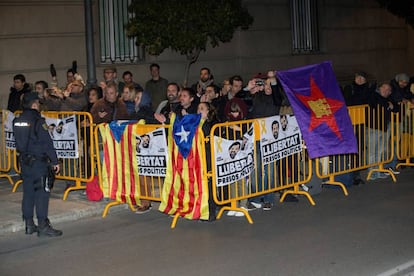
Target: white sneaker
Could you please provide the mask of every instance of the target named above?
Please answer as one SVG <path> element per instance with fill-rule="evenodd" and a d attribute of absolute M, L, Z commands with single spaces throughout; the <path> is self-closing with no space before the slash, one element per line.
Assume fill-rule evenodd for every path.
<path fill-rule="evenodd" d="M 250 202 L 253 206 L 259 209 L 260 208 L 262 208 L 262 204 L 253 202 Z"/>
<path fill-rule="evenodd" d="M 227 212 L 227 216 L 235 216 L 236 211 L 231 210 Z"/>
<path fill-rule="evenodd" d="M 395 175 L 401 174 L 399 173 L 401 172 L 397 170 L 390 167 L 391 168 L 387 168 L 389 171 Z M 388 175 L 390 173 L 384 173 Z"/>
<path fill-rule="evenodd" d="M 238 211 L 233 211 L 235 212 L 234 216 L 238 217 L 242 217 L 246 215 L 242 212 Z"/>

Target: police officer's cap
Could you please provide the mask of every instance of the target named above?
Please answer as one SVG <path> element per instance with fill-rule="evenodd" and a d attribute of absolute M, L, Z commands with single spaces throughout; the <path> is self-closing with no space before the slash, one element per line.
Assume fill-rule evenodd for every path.
<path fill-rule="evenodd" d="M 38 100 L 40 99 L 38 95 L 38 93 L 34 92 L 29 92 L 24 94 L 22 102 L 23 107 L 29 108 L 33 101 Z"/>

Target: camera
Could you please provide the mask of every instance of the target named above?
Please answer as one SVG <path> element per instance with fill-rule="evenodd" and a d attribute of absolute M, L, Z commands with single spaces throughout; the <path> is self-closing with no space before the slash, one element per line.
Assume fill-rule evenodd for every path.
<path fill-rule="evenodd" d="M 55 89 L 51 88 L 48 88 L 45 90 L 48 96 L 54 97 L 58 98 L 59 96 L 57 95 L 57 91 Z"/>
<path fill-rule="evenodd" d="M 264 86 L 265 83 L 264 80 L 256 80 L 255 85 L 258 86 Z"/>

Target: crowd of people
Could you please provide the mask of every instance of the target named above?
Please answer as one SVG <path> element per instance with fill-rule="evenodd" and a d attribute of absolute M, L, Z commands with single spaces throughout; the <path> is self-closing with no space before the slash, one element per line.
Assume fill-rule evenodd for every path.
<path fill-rule="evenodd" d="M 402 104 L 410 104 L 414 103 L 414 78 L 409 76 L 405 73 L 399 73 L 391 80 L 378 83 L 374 82 L 369 82 L 367 73 L 363 72 L 357 72 L 352 83 L 343 87 L 343 92 L 345 101 L 348 106 L 367 104 L 370 106 L 371 115 L 367 117 L 369 128 L 362 132 L 360 127 L 354 128 L 361 133 L 356 133 L 362 143 L 359 143 L 359 152 L 365 152 L 365 146 L 371 150 L 367 154 L 368 163 L 371 164 L 378 162 L 380 157 L 384 156 L 385 152 L 383 141 L 393 135 L 389 126 L 392 117 L 391 113 L 399 112 Z M 395 175 L 401 173 L 396 169 L 397 161 L 397 155 L 394 151 L 394 159 L 384 167 L 391 171 Z M 374 180 L 378 178 L 387 178 L 390 173 L 375 172 L 370 175 L 370 180 Z M 363 183 L 359 173 L 354 173 L 354 184 L 358 184 Z M 379 120 L 373 120 L 373 118 L 379 118 Z M 396 151 L 395 145 L 393 150 Z M 366 146 L 364 142 L 368 142 Z"/>
<path fill-rule="evenodd" d="M 36 81 L 33 85 L 28 83 L 22 74 L 15 75 L 13 79 L 14 84 L 10 89 L 7 109 L 13 112 L 22 109 L 21 102 L 22 96 L 26 93 L 34 91 L 39 95 L 42 111 L 86 111 L 91 113 L 95 123 L 107 122 L 118 119 L 138 119 L 143 118 L 154 122 L 167 121 L 173 111 L 181 116 L 187 113 L 197 113 L 198 103 L 203 102 L 213 105 L 218 121 L 227 121 L 231 104 L 239 106 L 242 113 L 238 114 L 240 119 L 258 117 L 270 114 L 278 114 L 280 106 L 286 102 L 286 98 L 277 84 L 274 72 L 269 72 L 269 76 L 259 76 L 268 79 L 257 85 L 255 77 L 245 85 L 241 76 L 235 75 L 223 81 L 221 85 L 215 81 L 209 68 L 201 68 L 200 73 L 200 80 L 188 87 L 182 87 L 176 82 L 170 82 L 160 76 L 160 65 L 151 63 L 149 70 L 152 77 L 142 86 L 133 80 L 133 74 L 129 71 L 123 72 L 121 81 L 117 77 L 117 67 L 106 67 L 103 71 L 103 80 L 99 84 L 86 87 L 85 83 L 74 67 L 67 70 L 66 83 L 60 87 L 57 80 L 56 72 L 52 73 L 52 81 L 49 83 L 43 80 Z"/>
<path fill-rule="evenodd" d="M 274 115 L 292 113 L 288 99 L 278 81 L 275 71 L 270 71 L 265 74 L 259 74 L 246 81 L 239 75 L 234 75 L 224 80 L 220 83 L 215 80 L 210 69 L 205 67 L 200 69 L 199 80 L 189 87 L 182 87 L 176 82 L 171 82 L 160 76 L 160 66 L 156 64 L 150 64 L 149 71 L 151 78 L 142 86 L 133 80 L 133 74 L 129 71 L 123 72 L 122 79 L 117 79 L 117 68 L 112 66 L 103 69 L 103 81 L 97 85 L 93 85 L 86 88 L 83 80 L 74 67 L 67 70 L 66 84 L 61 89 L 57 84 L 56 73 L 52 71 L 52 81 L 50 85 L 44 80 L 36 81 L 33 88 L 26 82 L 25 77 L 21 74 L 14 76 L 14 84 L 11 88 L 8 103 L 8 110 L 14 112 L 21 109 L 21 100 L 23 95 L 33 90 L 37 93 L 40 99 L 40 110 L 45 111 L 86 111 L 91 113 L 94 123 L 110 122 L 114 120 L 144 120 L 149 124 L 169 123 L 172 112 L 179 117 L 189 114 L 200 113 L 205 122 L 203 126 L 204 135 L 209 135 L 212 126 L 219 122 L 236 121 L 274 116 Z M 368 131 L 361 134 L 372 144 L 371 148 L 377 148 L 382 143 L 376 137 L 384 137 L 389 134 L 390 130 L 380 126 L 387 126 L 391 119 L 390 112 L 398 112 L 400 104 L 410 102 L 414 104 L 414 79 L 403 73 L 398 74 L 390 81 L 378 83 L 368 81 L 368 75 L 364 72 L 358 72 L 350 85 L 341 86 L 346 104 L 350 106 L 354 105 L 369 104 L 372 110 L 382 107 L 384 122 L 377 123 L 372 122 Z M 260 208 L 270 210 L 273 203 L 273 195 L 268 195 L 243 202 L 240 206 L 249 210 Z M 229 139 L 242 139 L 246 129 L 238 129 L 228 132 L 238 137 L 229 137 Z M 372 173 L 371 180 L 387 177 L 385 173 Z M 354 185 L 364 183 L 360 176 L 357 172 L 354 177 Z M 381 155 L 372 151 L 368 162 L 373 162 Z M 399 173 L 395 168 L 397 160 L 395 159 L 388 167 L 394 173 Z M 241 215 L 234 211 L 231 215 Z"/>

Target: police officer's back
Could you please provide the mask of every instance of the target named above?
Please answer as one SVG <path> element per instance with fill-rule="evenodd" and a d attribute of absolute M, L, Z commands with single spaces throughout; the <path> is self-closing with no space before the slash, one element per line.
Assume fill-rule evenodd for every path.
<path fill-rule="evenodd" d="M 21 167 L 21 176 L 23 180 L 23 197 L 22 204 L 23 218 L 26 223 L 26 234 L 30 234 L 37 232 L 39 236 L 58 236 L 62 235 L 62 231 L 53 229 L 48 219 L 48 208 L 50 192 L 54 181 L 50 178 L 52 171 L 59 173 L 59 166 L 55 150 L 53 146 L 53 142 L 49 134 L 47 126 L 39 111 L 39 99 L 36 93 L 31 92 L 24 95 L 22 104 L 23 106 L 23 113 L 13 121 L 13 128 L 16 144 L 16 148 L 19 154 L 19 159 Z M 35 209 L 39 227 L 35 225 L 33 219 Z"/>

